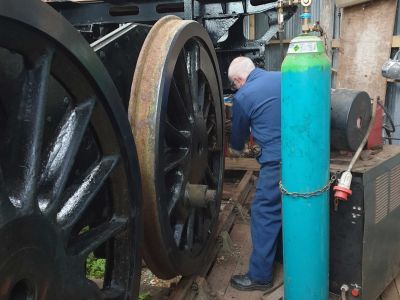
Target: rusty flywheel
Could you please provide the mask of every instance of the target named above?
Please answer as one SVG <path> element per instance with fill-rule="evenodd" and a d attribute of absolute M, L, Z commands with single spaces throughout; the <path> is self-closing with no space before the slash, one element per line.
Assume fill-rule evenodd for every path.
<path fill-rule="evenodd" d="M 158 21 L 151 30 L 141 50 L 134 77 L 129 108 L 129 116 L 139 155 L 144 201 L 143 215 L 145 224 L 144 249 L 145 260 L 152 271 L 161 278 L 169 278 L 179 274 L 186 275 L 197 272 L 206 259 L 210 242 L 213 238 L 218 217 L 223 180 L 223 105 L 220 73 L 213 46 L 206 32 L 199 23 L 192 21 L 184 21 L 176 17 L 168 16 Z"/>

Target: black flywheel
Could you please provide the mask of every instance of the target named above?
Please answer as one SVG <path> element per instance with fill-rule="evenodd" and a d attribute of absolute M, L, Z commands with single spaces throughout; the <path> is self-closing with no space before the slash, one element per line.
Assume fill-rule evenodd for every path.
<path fill-rule="evenodd" d="M 134 77 L 129 108 L 129 116 L 138 150 L 141 170 L 144 202 L 144 257 L 151 270 L 160 278 L 170 278 L 179 274 L 188 275 L 197 272 L 205 263 L 215 231 L 219 212 L 223 178 L 223 107 L 221 81 L 218 64 L 212 43 L 203 27 L 195 21 L 185 21 L 173 16 L 161 18 L 151 29 L 141 50 Z"/>
<path fill-rule="evenodd" d="M 87 43 L 76 30 L 50 7 L 38 0 L 0 0 L 0 235 L 0 298 L 13 300 L 26 299 L 83 299 L 136 299 L 138 293 L 141 261 L 138 249 L 141 229 L 140 178 L 136 151 L 127 117 L 116 89 L 102 64 Z M 102 278 L 95 282 L 87 272 L 88 257 L 100 260 L 104 267 Z"/>

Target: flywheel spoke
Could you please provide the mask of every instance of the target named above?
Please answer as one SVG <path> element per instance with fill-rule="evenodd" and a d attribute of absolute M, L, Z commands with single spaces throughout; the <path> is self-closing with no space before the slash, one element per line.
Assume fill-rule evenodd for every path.
<path fill-rule="evenodd" d="M 169 103 L 170 112 L 169 113 L 170 117 L 176 125 L 180 128 L 187 128 L 190 123 L 191 115 L 192 113 L 187 103 L 187 99 L 185 95 L 181 92 L 176 79 L 174 77 L 171 83 L 170 93 L 171 97 L 171 103 Z"/>
<path fill-rule="evenodd" d="M 182 165 L 187 161 L 189 152 L 188 153 L 188 149 L 182 148 L 167 148 L 166 152 L 165 153 L 165 165 L 164 172 L 167 173 L 170 171 L 175 169 Z"/>
<path fill-rule="evenodd" d="M 180 194 L 179 190 L 178 192 L 172 193 L 172 196 L 168 205 L 168 216 L 171 218 L 172 215 L 179 202 L 180 198 L 179 196 Z"/>
<path fill-rule="evenodd" d="M 189 216 L 187 221 L 186 232 L 186 249 L 190 251 L 193 249 L 195 233 L 195 223 L 196 213 L 196 209 L 192 209 Z"/>
<path fill-rule="evenodd" d="M 200 67 L 200 50 L 199 45 L 195 42 L 191 42 L 185 47 L 186 59 L 187 69 L 187 73 L 189 77 L 191 96 L 193 100 L 193 104 L 196 112 L 198 110 L 199 100 L 199 75 L 198 71 Z"/>
<path fill-rule="evenodd" d="M 186 109 L 187 110 L 189 119 L 192 119 L 194 111 L 193 108 L 193 100 L 191 83 L 189 80 L 188 72 L 187 68 L 186 59 L 182 51 L 178 57 L 176 65 L 173 76 L 173 83 L 174 87 L 178 92 L 181 96 L 182 102 Z"/>
<path fill-rule="evenodd" d="M 166 122 L 166 137 L 167 145 L 171 146 L 180 147 L 187 144 L 190 133 L 189 131 L 182 131 L 177 128 L 167 119 L 165 122 Z"/>
<path fill-rule="evenodd" d="M 218 183 L 217 179 L 213 173 L 212 168 L 211 170 L 210 166 L 207 166 L 206 173 L 206 177 L 208 181 L 211 186 L 216 186 Z"/>
<path fill-rule="evenodd" d="M 50 211 L 58 210 L 57 204 L 60 204 L 60 198 L 67 182 L 77 153 L 81 144 L 82 139 L 86 130 L 95 104 L 95 100 L 88 100 L 67 113 L 62 121 L 57 135 L 51 145 L 47 159 L 39 184 L 39 197 L 42 210 L 46 209 Z"/>
<path fill-rule="evenodd" d="M 207 99 L 207 102 L 206 100 L 204 106 L 203 111 L 203 115 L 205 120 L 207 120 L 208 119 L 211 106 L 211 102 L 210 99 Z"/>
<path fill-rule="evenodd" d="M 215 126 L 215 123 L 213 119 L 212 122 L 211 120 L 207 127 L 207 135 L 210 135 Z"/>
<path fill-rule="evenodd" d="M 0 224 L 7 220 L 10 217 L 15 214 L 15 209 L 10 200 L 8 195 L 7 188 L 4 181 L 3 172 L 0 166 Z"/>
<path fill-rule="evenodd" d="M 89 173 L 80 185 L 70 195 L 61 209 L 57 214 L 57 222 L 67 233 L 80 218 L 84 211 L 93 199 L 108 177 L 116 165 L 118 158 L 115 156 L 110 156 L 104 158 L 91 169 Z M 56 203 L 53 207 L 59 207 Z M 54 213 L 54 211 L 49 211 L 49 213 Z"/>
<path fill-rule="evenodd" d="M 202 113 L 203 118 L 204 116 L 204 109 L 206 93 L 206 82 L 203 80 L 201 80 L 199 86 L 197 100 L 199 113 Z M 201 78 L 203 78 L 199 76 L 199 80 Z"/>
<path fill-rule="evenodd" d="M 184 224 L 180 223 L 178 223 L 174 225 L 174 237 L 176 245 L 179 249 L 181 246 L 183 241 L 182 240 L 183 238 Z"/>
<path fill-rule="evenodd" d="M 8 150 L 9 156 L 4 163 L 6 167 L 9 178 L 6 185 L 10 187 L 10 197 L 15 206 L 29 210 L 33 208 L 37 205 L 34 200 L 36 196 L 36 188 L 38 179 L 40 164 L 40 156 L 41 152 L 47 95 L 47 91 L 53 55 L 53 51 L 49 51 L 37 59 L 32 68 L 28 70 L 23 84 L 20 105 L 14 120 L 9 120 L 15 124 L 10 127 L 13 131 L 8 133 L 11 137 Z"/>
<path fill-rule="evenodd" d="M 119 233 L 123 232 L 127 224 L 127 219 L 123 218 L 115 218 L 108 222 L 102 224 L 82 234 L 71 243 L 70 248 L 71 253 L 85 259 L 89 254 L 95 250 L 101 245 L 112 238 L 117 236 Z"/>

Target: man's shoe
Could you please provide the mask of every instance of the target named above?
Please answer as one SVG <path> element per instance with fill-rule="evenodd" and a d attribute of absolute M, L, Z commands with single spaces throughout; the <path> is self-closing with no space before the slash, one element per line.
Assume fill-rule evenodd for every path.
<path fill-rule="evenodd" d="M 262 282 L 254 281 L 249 278 L 247 274 L 243 275 L 235 275 L 231 277 L 230 282 L 232 287 L 239 290 L 244 291 L 253 291 L 255 290 L 266 291 L 272 288 L 273 285 L 272 282 Z"/>

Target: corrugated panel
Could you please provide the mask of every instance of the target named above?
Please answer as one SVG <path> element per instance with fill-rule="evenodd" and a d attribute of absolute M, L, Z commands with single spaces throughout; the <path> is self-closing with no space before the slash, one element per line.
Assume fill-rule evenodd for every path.
<path fill-rule="evenodd" d="M 376 225 L 378 223 L 386 217 L 388 213 L 389 197 L 389 178 L 388 173 L 386 173 L 376 178 L 375 191 L 376 206 L 375 215 L 375 221 Z"/>
<path fill-rule="evenodd" d="M 271 71 L 280 71 L 281 67 L 282 58 L 280 45 L 278 44 L 271 44 L 266 47 L 265 69 Z M 283 45 L 283 50 L 285 56 L 286 54 L 288 46 L 288 45 Z"/>
<path fill-rule="evenodd" d="M 400 166 L 397 166 L 390 171 L 390 212 L 391 212 L 400 206 Z"/>

